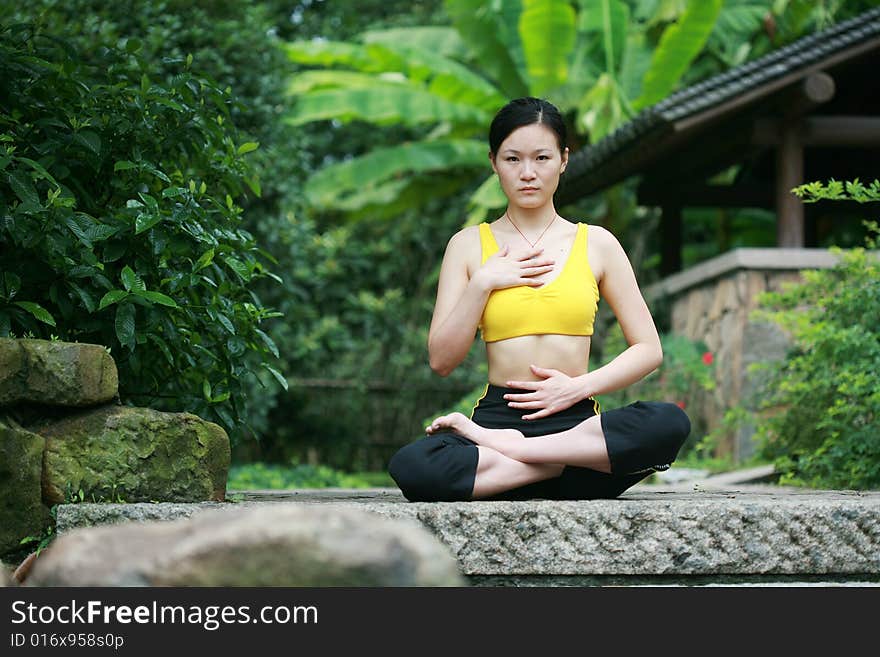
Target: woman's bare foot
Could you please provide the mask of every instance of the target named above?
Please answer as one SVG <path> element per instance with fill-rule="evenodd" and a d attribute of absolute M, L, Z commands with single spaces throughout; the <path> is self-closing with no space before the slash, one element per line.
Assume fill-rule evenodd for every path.
<path fill-rule="evenodd" d="M 444 431 L 451 431 L 467 438 L 479 445 L 491 448 L 511 458 L 516 458 L 517 449 L 525 439 L 524 435 L 516 429 L 488 429 L 477 424 L 461 413 L 455 412 L 435 419 L 426 429 L 426 434 L 432 434 Z"/>

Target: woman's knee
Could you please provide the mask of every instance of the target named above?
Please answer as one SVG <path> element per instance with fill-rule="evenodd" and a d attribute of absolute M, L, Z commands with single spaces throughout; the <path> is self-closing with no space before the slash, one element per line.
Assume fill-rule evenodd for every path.
<path fill-rule="evenodd" d="M 467 500 L 471 498 L 477 461 L 476 446 L 472 444 L 461 444 L 453 440 L 444 440 L 440 435 L 424 438 L 403 447 L 390 459 L 388 471 L 408 501 L 454 501 Z"/>
<path fill-rule="evenodd" d="M 406 445 L 398 450 L 392 457 L 388 465 L 388 472 L 408 499 L 411 499 L 407 492 L 418 486 L 419 481 L 423 478 L 423 473 L 426 463 L 425 455 L 419 442 Z"/>
<path fill-rule="evenodd" d="M 659 412 L 660 420 L 657 425 L 662 428 L 663 438 L 675 447 L 676 451 L 681 448 L 691 431 L 691 422 L 689 417 L 681 407 L 673 403 L 661 402 L 657 404 L 660 406 Z"/>
<path fill-rule="evenodd" d="M 615 409 L 602 414 L 602 425 L 614 475 L 636 474 L 650 470 L 665 469 L 673 462 L 690 432 L 690 420 L 684 411 L 675 404 L 664 402 L 644 402 L 640 401 L 620 409 Z"/>

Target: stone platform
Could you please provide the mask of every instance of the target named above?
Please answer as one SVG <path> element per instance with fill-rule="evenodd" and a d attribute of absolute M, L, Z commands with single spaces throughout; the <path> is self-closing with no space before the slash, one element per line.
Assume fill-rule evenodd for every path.
<path fill-rule="evenodd" d="M 229 492 L 229 503 L 81 504 L 58 506 L 57 527 L 59 534 L 81 526 L 131 521 L 177 519 L 207 509 L 276 504 L 295 504 L 352 506 L 385 516 L 415 518 L 449 547 L 471 584 L 487 586 L 689 584 L 835 584 L 880 585 L 880 492 L 822 491 L 753 484 L 730 487 L 688 483 L 676 486 L 638 485 L 615 500 L 440 503 L 407 503 L 396 489 L 338 489 Z"/>

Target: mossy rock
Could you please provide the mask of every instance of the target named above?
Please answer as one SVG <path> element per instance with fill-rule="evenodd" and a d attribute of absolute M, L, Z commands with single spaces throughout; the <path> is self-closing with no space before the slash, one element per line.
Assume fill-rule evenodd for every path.
<path fill-rule="evenodd" d="M 107 350 L 100 345 L 29 339 L 0 338 L 0 406 L 8 406 L 23 403 L 70 407 L 82 407 L 103 404 L 115 398 L 118 392 L 118 374 L 115 363 Z"/>
<path fill-rule="evenodd" d="M 150 501 L 191 502 L 224 499 L 231 455 L 228 436 L 220 426 L 188 413 L 168 413 L 145 408 L 108 405 L 71 416 L 33 429 L 46 438 L 46 448 L 43 463 L 42 493 L 44 502 L 51 504 L 78 500 L 143 502 Z"/>
<path fill-rule="evenodd" d="M 40 436 L 23 429 L 10 421 L 0 420 L 0 514 L 0 554 L 6 554 L 20 547 L 20 539 L 30 536 L 39 536 L 50 521 L 49 515 L 41 500 L 41 476 L 44 439 Z"/>

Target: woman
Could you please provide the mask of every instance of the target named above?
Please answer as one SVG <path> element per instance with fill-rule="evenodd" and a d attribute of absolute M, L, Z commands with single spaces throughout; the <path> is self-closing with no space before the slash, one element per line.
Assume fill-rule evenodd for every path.
<path fill-rule="evenodd" d="M 658 334 L 625 252 L 612 234 L 600 227 L 573 223 L 557 215 L 552 198 L 569 159 L 564 122 L 556 107 L 541 99 L 523 98 L 512 101 L 498 112 L 489 130 L 490 160 L 509 203 L 504 215 L 493 222 L 465 228 L 451 238 L 443 260 L 428 345 L 432 370 L 445 377 L 464 360 L 480 327 L 487 353 L 489 382 L 470 419 L 457 413 L 437 418 L 426 429 L 427 436 L 397 451 L 389 465 L 389 471 L 409 501 L 443 501 L 489 499 L 586 499 L 615 497 L 655 470 L 668 468 L 691 429 L 685 412 L 672 403 L 643 402 L 601 413 L 593 396 L 618 390 L 643 378 L 661 364 L 662 353 Z M 588 372 L 588 360 L 599 294 L 615 312 L 629 347 L 607 365 Z"/>

